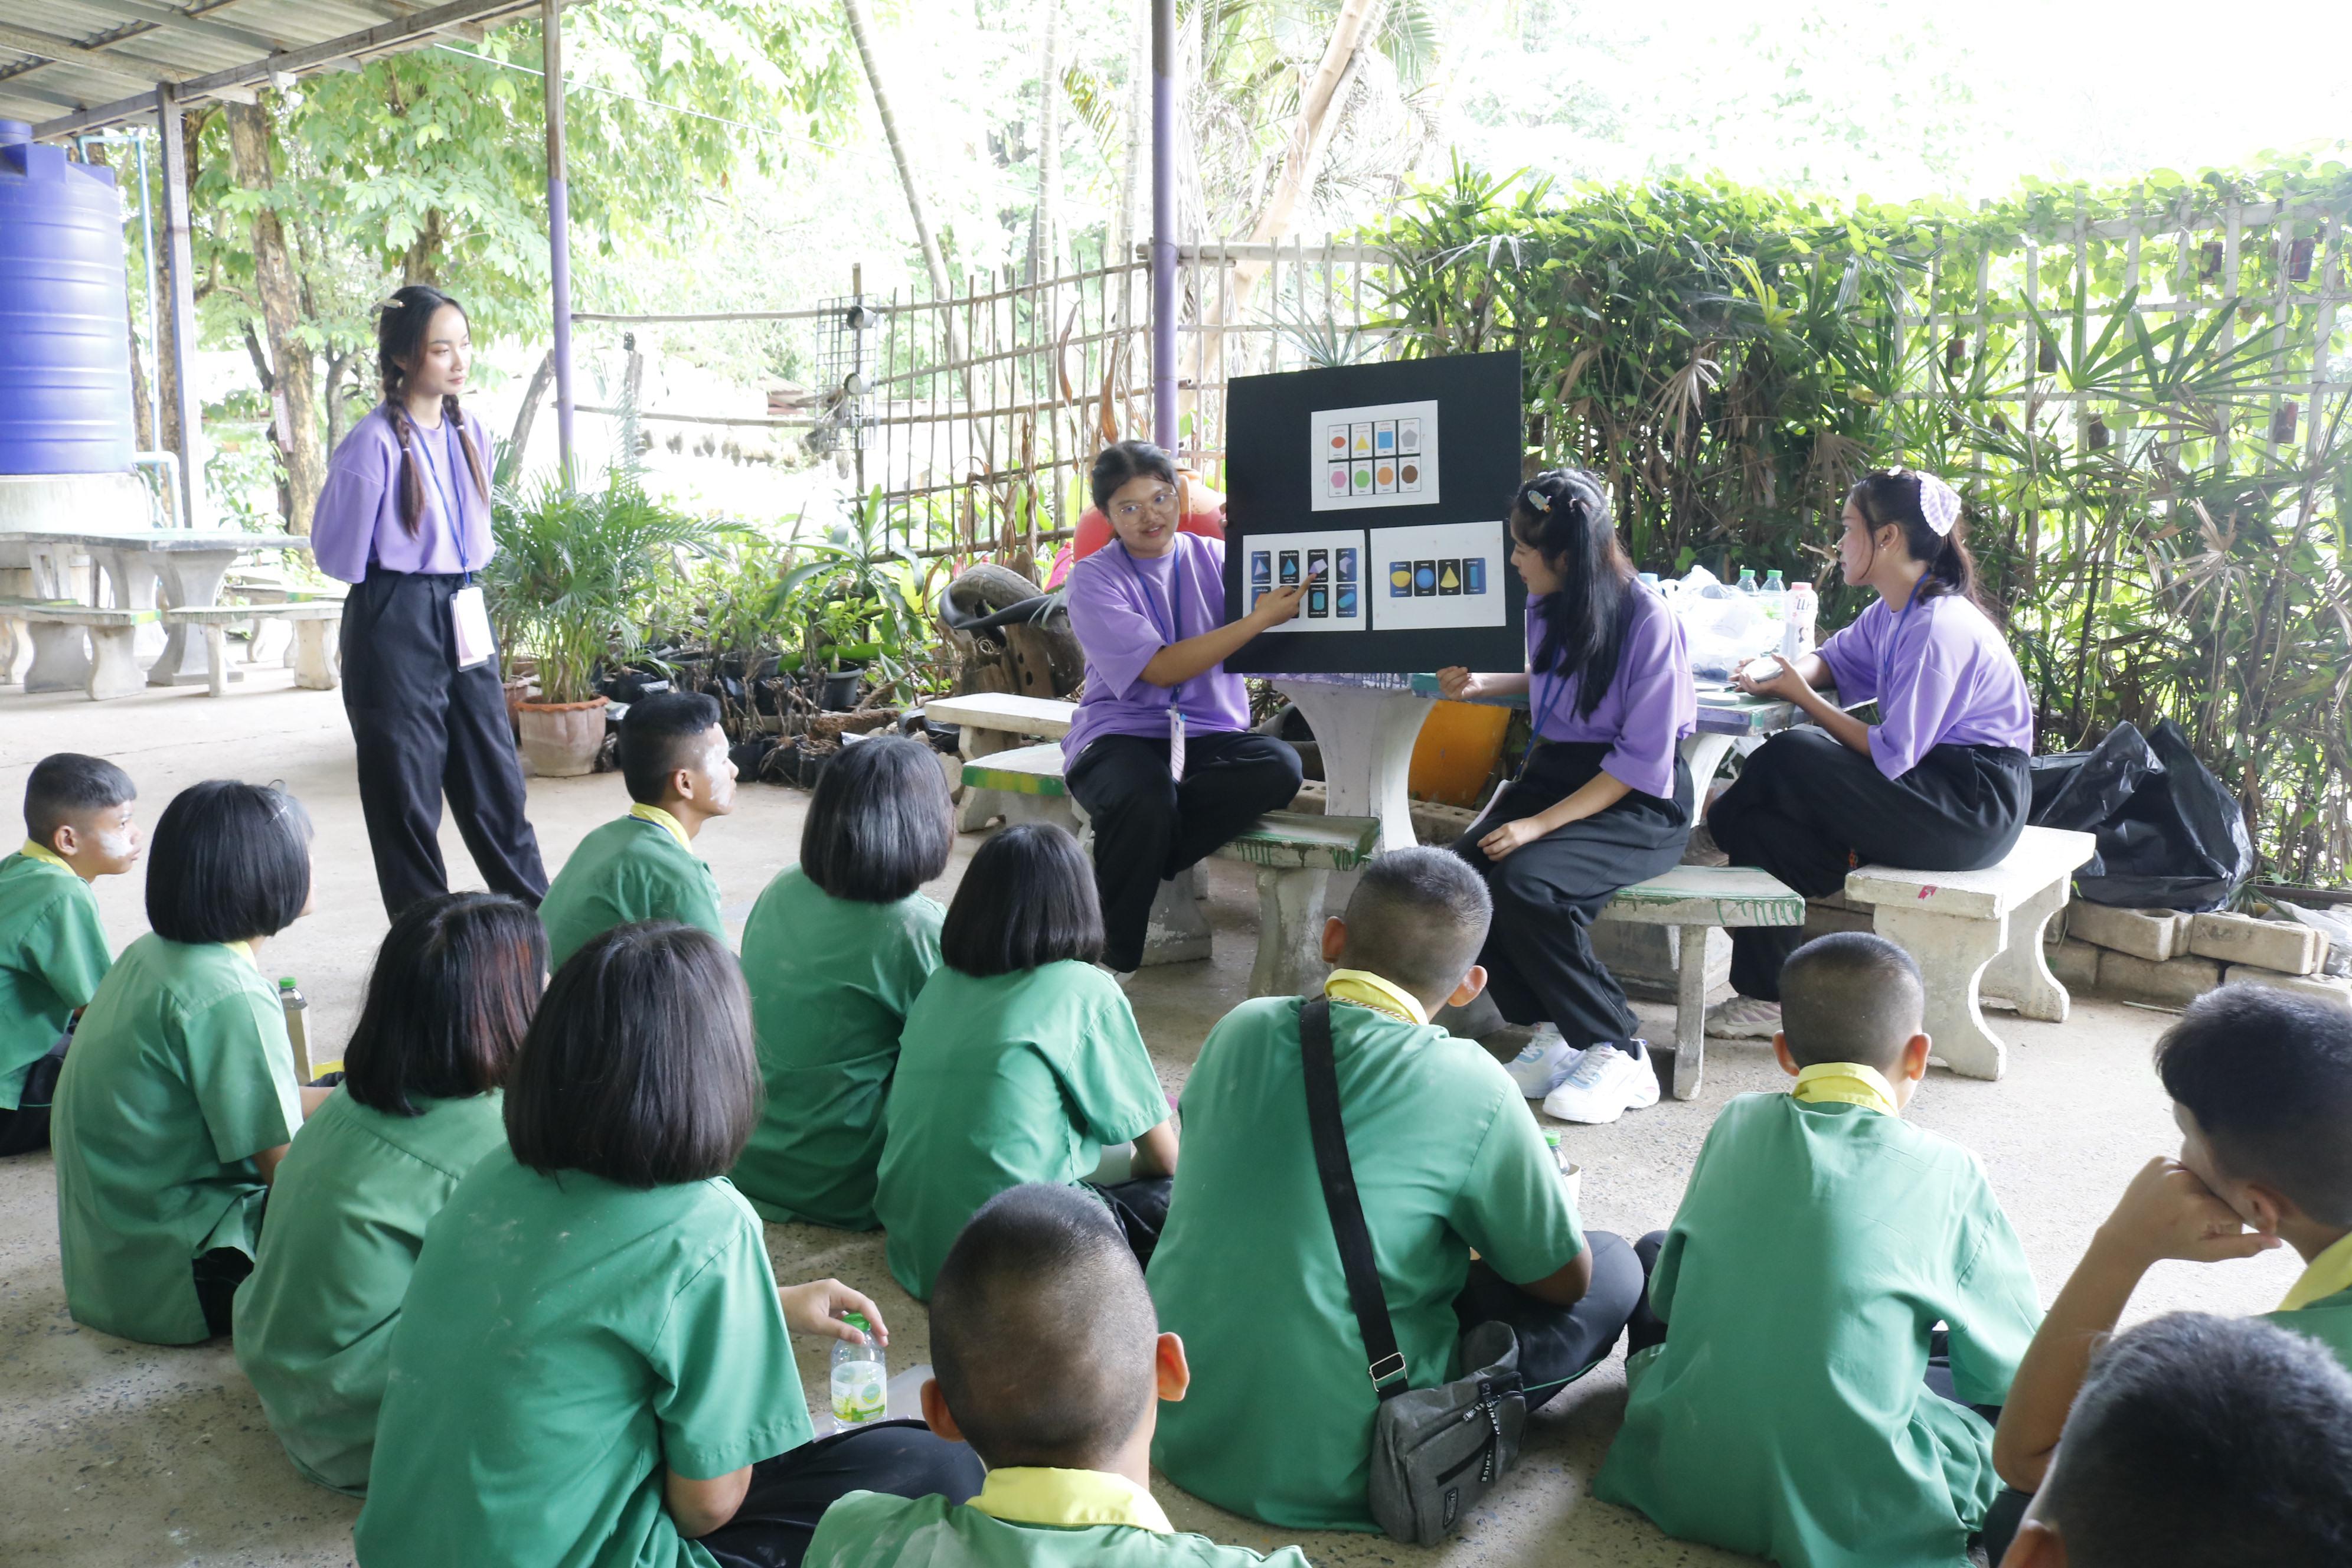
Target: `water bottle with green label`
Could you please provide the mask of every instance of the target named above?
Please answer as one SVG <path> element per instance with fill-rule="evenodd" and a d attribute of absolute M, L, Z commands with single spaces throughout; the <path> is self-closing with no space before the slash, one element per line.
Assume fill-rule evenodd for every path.
<path fill-rule="evenodd" d="M 844 1314 L 844 1321 L 866 1336 L 864 1343 L 836 1341 L 833 1350 L 830 1380 L 832 1410 L 837 1429 L 879 1422 L 886 1415 L 887 1373 L 885 1354 L 864 1315 L 855 1311 Z"/>

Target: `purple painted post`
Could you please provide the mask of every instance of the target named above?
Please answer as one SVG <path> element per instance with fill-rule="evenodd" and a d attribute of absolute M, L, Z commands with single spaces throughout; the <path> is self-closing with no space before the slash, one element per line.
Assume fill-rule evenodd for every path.
<path fill-rule="evenodd" d="M 1152 215 L 1150 319 L 1154 442 L 1172 453 L 1177 446 L 1176 254 L 1174 184 L 1175 48 L 1175 0 L 1152 0 Z"/>
<path fill-rule="evenodd" d="M 553 334 L 561 480 L 568 489 L 574 483 L 574 451 L 571 289 L 568 239 L 568 191 L 565 169 L 560 13 L 561 0 L 542 0 L 544 89 Z"/>

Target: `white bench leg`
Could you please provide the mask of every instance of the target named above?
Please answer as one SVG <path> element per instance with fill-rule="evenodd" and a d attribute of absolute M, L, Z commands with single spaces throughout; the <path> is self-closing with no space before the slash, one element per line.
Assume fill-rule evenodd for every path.
<path fill-rule="evenodd" d="M 1035 795 L 992 790 L 982 792 L 994 798 L 996 814 L 1003 815 L 1007 826 L 1021 823 L 1040 822 L 1059 826 L 1076 837 L 1080 835 L 1082 823 L 1066 796 Z"/>
<path fill-rule="evenodd" d="M 1176 877 L 1160 882 L 1148 921 L 1141 962 L 1145 967 L 1208 959 L 1212 952 L 1212 932 L 1199 908 L 1198 866 L 1187 868 Z"/>
<path fill-rule="evenodd" d="M 34 654 L 25 677 L 25 690 L 29 694 L 88 689 L 92 675 L 88 636 L 83 627 L 65 624 L 34 621 L 27 627 Z"/>
<path fill-rule="evenodd" d="M 1703 1083 L 1704 1065 L 1708 926 L 1699 925 L 1679 927 L 1675 1030 L 1675 1058 L 1671 1086 L 1671 1096 L 1683 1101 L 1696 1098 Z"/>
<path fill-rule="evenodd" d="M 2005 1045 L 1988 1028 L 1979 1006 L 1980 978 L 2007 943 L 2009 920 L 1960 919 L 1892 904 L 1878 904 L 1874 912 L 1874 931 L 1909 952 L 1922 972 L 1926 994 L 1925 1028 L 1933 1040 L 1933 1056 L 1960 1075 L 1997 1080 L 2005 1070 Z"/>
<path fill-rule="evenodd" d="M 2048 967 L 2042 936 L 2049 921 L 2065 907 L 2072 876 L 2063 878 L 2011 909 L 2008 946 L 1986 969 L 1980 986 L 1984 994 L 2011 1002 L 2022 1017 L 2063 1024 L 2069 1015 L 2071 995 Z"/>
<path fill-rule="evenodd" d="M 207 665 L 207 694 L 213 698 L 224 697 L 227 681 L 226 628 L 216 624 L 206 624 L 202 627 L 205 637 Z"/>
<path fill-rule="evenodd" d="M 1294 869 L 1259 867 L 1255 873 L 1260 905 L 1258 939 L 1250 984 L 1250 996 L 1308 994 L 1329 972 L 1321 953 L 1324 897 L 1330 872 L 1318 869 Z"/>
<path fill-rule="evenodd" d="M 333 690 L 341 684 L 335 637 L 340 628 L 340 622 L 313 618 L 294 623 L 295 685 L 302 689 Z"/>
<path fill-rule="evenodd" d="M 1005 811 L 1003 792 L 967 787 L 958 784 L 957 831 L 972 832 L 983 828 L 991 817 Z M 959 753 L 963 760 L 971 761 L 1013 748 L 1015 739 L 1005 732 L 966 725 L 960 727 Z"/>
<path fill-rule="evenodd" d="M 126 696 L 141 690 L 147 684 L 145 673 L 139 665 L 135 649 L 136 626 L 94 626 L 88 629 L 92 653 L 86 689 L 91 700 L 103 700 Z"/>

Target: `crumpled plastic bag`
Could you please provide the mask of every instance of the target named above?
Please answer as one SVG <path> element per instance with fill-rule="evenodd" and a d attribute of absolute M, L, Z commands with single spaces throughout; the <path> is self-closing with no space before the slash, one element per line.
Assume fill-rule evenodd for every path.
<path fill-rule="evenodd" d="M 2195 756 L 2182 730 L 2168 718 L 2146 737 L 2130 723 L 2119 723 L 2094 750 L 2032 759 L 2032 802 L 2028 819 L 2032 825 L 2095 833 L 2098 847 L 2095 858 L 2076 873 L 2076 891 L 2090 901 L 2118 907 L 2206 911 L 2224 907 L 2254 869 L 2255 855 L 2237 799 Z"/>
<path fill-rule="evenodd" d="M 1737 668 L 1763 654 L 1780 650 L 1780 628 L 1765 616 L 1756 595 L 1743 593 L 1720 582 L 1704 567 L 1695 566 L 1685 577 L 1661 583 L 1660 591 L 1683 625 L 1693 674 L 1701 679 L 1727 680 Z"/>

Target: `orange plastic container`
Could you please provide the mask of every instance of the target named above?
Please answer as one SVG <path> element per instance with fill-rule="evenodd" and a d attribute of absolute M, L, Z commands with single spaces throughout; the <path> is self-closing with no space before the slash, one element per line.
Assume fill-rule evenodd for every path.
<path fill-rule="evenodd" d="M 1440 700 L 1433 703 L 1419 734 L 1409 768 L 1409 793 L 1416 798 L 1463 807 L 1477 805 L 1505 742 L 1513 710 L 1507 707 Z"/>

